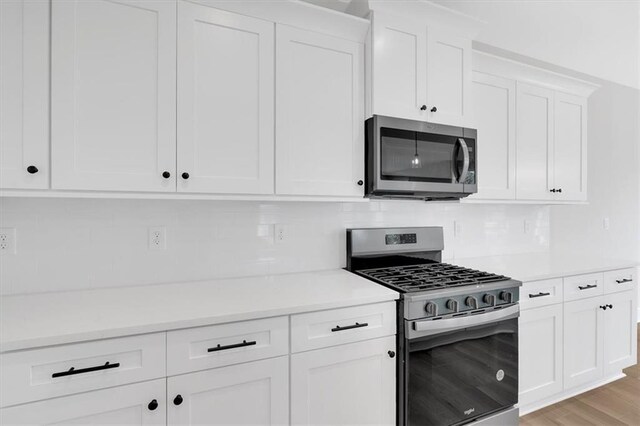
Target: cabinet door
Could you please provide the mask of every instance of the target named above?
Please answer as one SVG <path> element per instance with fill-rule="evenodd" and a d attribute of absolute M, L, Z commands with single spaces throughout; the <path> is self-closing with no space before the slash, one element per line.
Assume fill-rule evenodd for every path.
<path fill-rule="evenodd" d="M 167 393 L 169 402 L 167 415 L 169 425 L 228 425 L 232 424 L 255 425 L 279 425 L 288 423 L 289 397 L 288 356 L 269 359 L 182 375 L 168 378 Z"/>
<path fill-rule="evenodd" d="M 519 401 L 522 406 L 545 398 L 562 391 L 563 387 L 563 354 L 562 349 L 563 336 L 563 304 L 557 304 L 544 307 L 522 311 L 519 324 Z"/>
<path fill-rule="evenodd" d="M 29 0 L 1 0 L 0 5 L 0 186 L 4 188 L 33 188 L 44 189 L 49 187 L 49 5 L 47 1 Z"/>
<path fill-rule="evenodd" d="M 453 35 L 447 32 L 430 28 L 428 32 L 427 59 L 427 121 L 460 126 L 467 125 L 471 117 L 470 93 L 471 89 L 471 40 Z"/>
<path fill-rule="evenodd" d="M 552 174 L 553 168 L 553 128 L 554 114 L 553 91 L 543 88 L 523 83 L 517 83 L 517 146 L 516 153 L 517 175 L 517 198 L 527 200 L 548 200 L 553 199 L 553 195 L 550 191 L 553 187 Z"/>
<path fill-rule="evenodd" d="M 479 142 L 481 146 L 477 153 L 478 158 L 477 163 L 479 177 L 478 184 L 478 194 L 472 198 L 506 200 L 515 199 L 516 191 L 516 128 L 515 124 L 516 98 L 516 86 L 515 81 L 479 72 L 474 72 L 472 85 L 473 113 L 477 127 Z"/>
<path fill-rule="evenodd" d="M 84 393 L 26 404 L 0 410 L 0 424 L 7 425 L 17 424 L 42 425 L 58 424 L 75 425 L 101 424 L 108 425 L 166 425 L 166 394 L 165 379 L 158 380 Z"/>
<path fill-rule="evenodd" d="M 395 379 L 396 359 L 389 356 L 388 351 L 395 351 L 395 335 L 371 340 L 291 355 L 291 424 L 328 425 L 365 424 L 381 424 L 392 425 L 395 421 L 395 406 L 396 388 Z"/>
<path fill-rule="evenodd" d="M 604 375 L 618 373 L 623 369 L 637 363 L 637 312 L 636 299 L 634 295 L 635 290 L 623 292 L 609 295 L 604 298 L 604 304 L 609 305 L 608 309 L 604 313 Z"/>
<path fill-rule="evenodd" d="M 148 191 L 175 191 L 176 111 L 176 54 L 176 5 L 173 1 L 115 0 L 52 0 L 52 187 L 56 189 Z M 163 178 L 164 171 L 170 172 L 170 177 Z"/>
<path fill-rule="evenodd" d="M 554 107 L 555 114 L 554 123 L 553 164 L 554 188 L 562 191 L 555 193 L 555 200 L 582 201 L 587 199 L 587 103 L 585 98 L 574 96 L 556 91 Z"/>
<path fill-rule="evenodd" d="M 420 120 L 426 120 L 427 114 L 421 107 L 427 103 L 426 70 L 427 64 L 426 25 L 379 12 L 374 12 L 372 19 L 373 36 L 372 49 L 373 62 L 372 79 L 372 114 Z"/>
<path fill-rule="evenodd" d="M 186 2 L 179 1 L 178 9 L 178 174 L 189 173 L 189 179 L 178 178 L 178 191 L 186 192 L 272 194 L 274 186 L 274 24 L 269 22 Z"/>
<path fill-rule="evenodd" d="M 276 31 L 276 85 L 278 92 L 276 103 L 276 135 L 278 142 L 276 149 L 276 193 L 287 195 L 352 196 L 363 196 L 363 187 L 357 182 L 364 179 L 364 153 L 363 74 L 364 48 L 362 44 L 278 24 Z"/>
<path fill-rule="evenodd" d="M 565 303 L 564 308 L 564 389 L 570 389 L 576 386 L 597 380 L 603 376 L 603 311 L 600 307 L 603 303 L 601 296 Z"/>

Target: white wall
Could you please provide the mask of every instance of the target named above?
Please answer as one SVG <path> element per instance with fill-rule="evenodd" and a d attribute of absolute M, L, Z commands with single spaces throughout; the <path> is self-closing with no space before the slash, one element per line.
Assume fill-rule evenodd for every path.
<path fill-rule="evenodd" d="M 445 256 L 461 258 L 486 254 L 519 253 L 548 250 L 549 244 L 549 207 L 534 206 L 464 205 L 453 203 L 397 202 L 333 203 L 290 203 L 77 199 L 0 199 L 0 227 L 15 227 L 17 231 L 17 254 L 0 256 L 0 294 L 9 294 L 111 286 L 119 286 L 338 268 L 345 265 L 345 229 L 349 227 L 380 226 L 421 226 L 440 225 L 445 227 Z M 149 251 L 147 239 L 149 226 L 166 226 L 167 251 Z M 288 242 L 275 244 L 273 240 L 274 223 L 287 224 Z M 454 220 L 461 226 L 461 234 L 453 235 Z M 530 233 L 524 234 L 524 220 L 531 223 Z"/>

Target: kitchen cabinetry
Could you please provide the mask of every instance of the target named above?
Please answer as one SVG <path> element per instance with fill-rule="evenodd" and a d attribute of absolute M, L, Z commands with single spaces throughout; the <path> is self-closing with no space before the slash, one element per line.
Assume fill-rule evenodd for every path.
<path fill-rule="evenodd" d="M 52 0 L 51 83 L 51 100 L 52 188 L 57 189 L 144 191 L 175 191 L 176 131 L 176 3 L 164 1 L 112 1 Z"/>
<path fill-rule="evenodd" d="M 603 324 L 604 336 L 603 334 L 604 358 L 604 375 L 610 375 L 637 363 L 637 335 L 636 331 L 637 323 L 637 299 L 635 296 L 636 288 L 635 290 L 612 294 L 603 298 L 603 306 L 606 302 L 608 309 L 602 313 L 604 319 Z"/>
<path fill-rule="evenodd" d="M 178 1 L 178 192 L 272 194 L 274 188 L 274 23 L 188 2 Z M 183 177 L 183 173 L 188 173 L 188 180 Z"/>
<path fill-rule="evenodd" d="M 363 196 L 364 162 L 364 81 L 364 44 L 279 24 L 276 29 L 276 86 L 278 90 L 276 101 L 276 193 L 286 195 Z"/>
<path fill-rule="evenodd" d="M 395 345 L 395 338 L 391 336 L 366 341 L 295 354 L 291 358 L 291 420 L 293 424 L 321 424 L 328 425 L 351 424 L 393 424 L 395 420 L 395 397 L 396 393 L 395 380 L 396 362 L 394 349 Z"/>
<path fill-rule="evenodd" d="M 603 303 L 600 297 L 575 301 L 565 304 L 565 312 L 564 331 L 565 335 L 564 350 L 564 376 L 565 388 L 570 388 L 601 378 L 603 373 L 603 311 L 601 307 Z"/>
<path fill-rule="evenodd" d="M 49 6 L 47 2 L 32 0 L 3 0 L 0 4 L 0 187 L 22 189 L 46 189 L 49 185 Z"/>
<path fill-rule="evenodd" d="M 586 201 L 587 197 L 587 109 L 587 102 L 585 98 L 556 91 L 554 101 L 554 113 L 553 176 L 554 199 L 559 200 Z"/>

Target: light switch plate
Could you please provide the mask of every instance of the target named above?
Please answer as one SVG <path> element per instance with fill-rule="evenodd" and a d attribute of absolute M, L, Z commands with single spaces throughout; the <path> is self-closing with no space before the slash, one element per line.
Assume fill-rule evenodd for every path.
<path fill-rule="evenodd" d="M 16 254 L 16 228 L 0 228 L 0 254 Z"/>

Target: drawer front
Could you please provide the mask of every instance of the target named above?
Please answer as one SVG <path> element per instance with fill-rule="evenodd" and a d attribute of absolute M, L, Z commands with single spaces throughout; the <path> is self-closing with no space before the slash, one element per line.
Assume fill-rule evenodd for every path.
<path fill-rule="evenodd" d="M 167 369 L 168 375 L 174 375 L 201 370 L 283 355 L 288 354 L 288 316 L 278 317 L 173 331 L 167 333 Z"/>
<path fill-rule="evenodd" d="M 291 318 L 291 349 L 293 353 L 315 349 L 396 334 L 396 302 L 386 302 L 378 304 L 366 305 L 294 315 Z"/>
<path fill-rule="evenodd" d="M 635 268 L 630 268 L 619 270 L 604 272 L 604 292 L 607 294 L 623 291 L 630 290 L 635 288 L 636 272 Z"/>
<path fill-rule="evenodd" d="M 563 280 L 560 278 L 554 279 L 528 282 L 524 283 L 521 289 L 520 306 L 522 310 L 544 306 L 563 302 Z"/>
<path fill-rule="evenodd" d="M 594 274 L 590 274 L 574 276 L 564 278 L 564 300 L 569 301 L 587 298 L 604 294 L 604 278 L 602 273 L 598 273 Z"/>
<path fill-rule="evenodd" d="M 4 407 L 39 400 L 163 377 L 166 375 L 165 362 L 165 352 L 166 346 L 165 333 L 153 334 L 88 342 L 22 351 L 10 352 L 0 355 L 0 406 Z"/>

